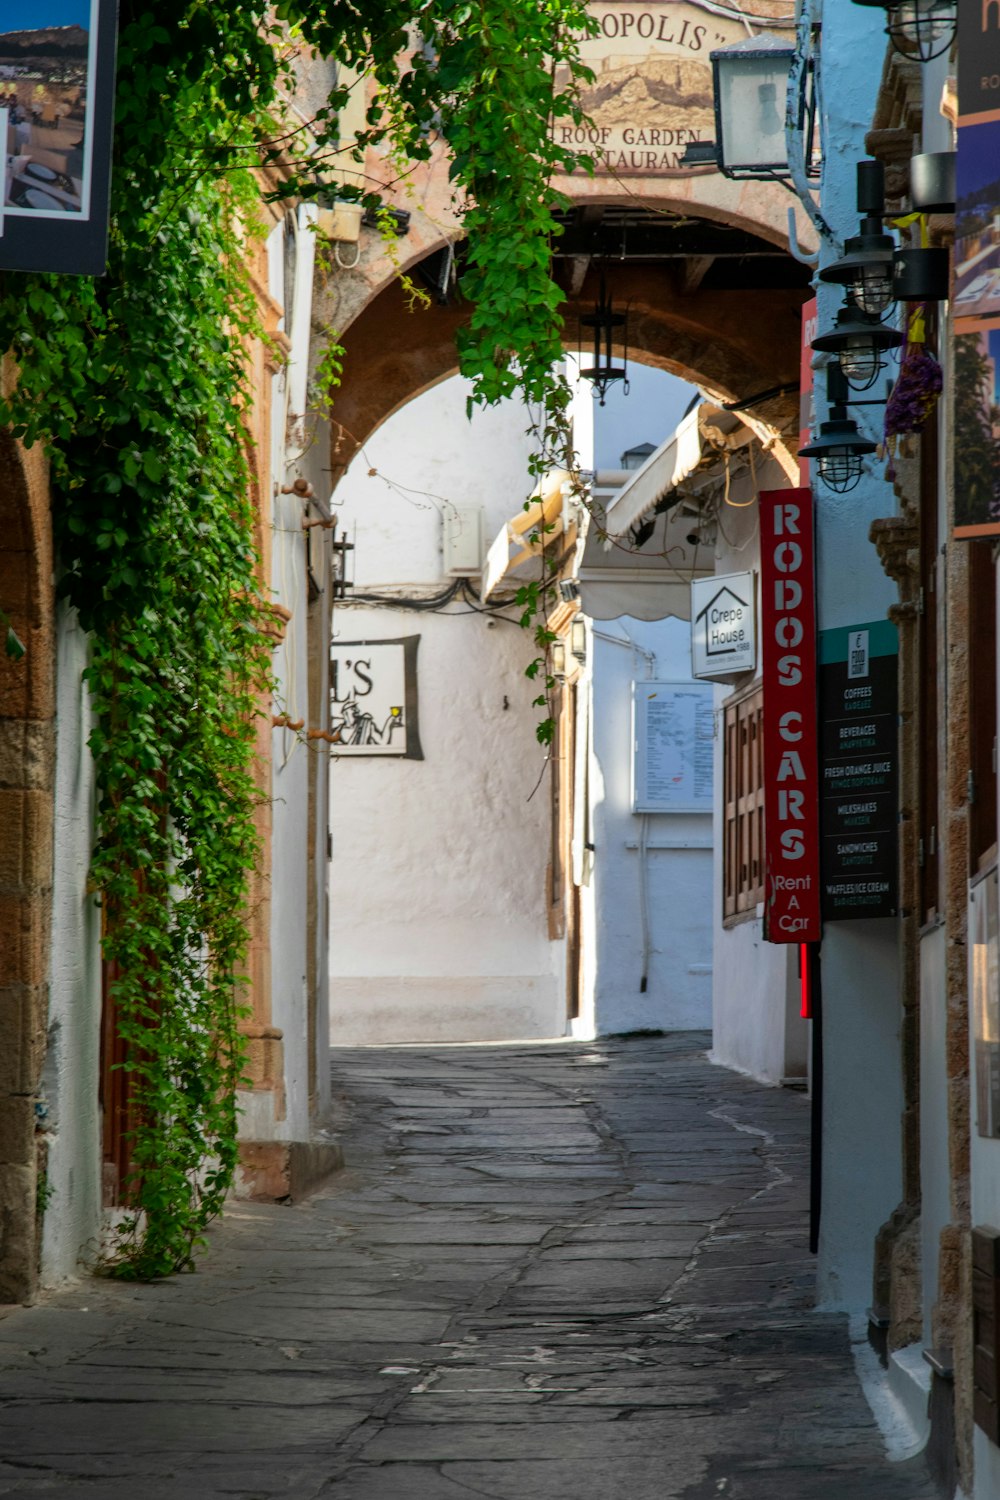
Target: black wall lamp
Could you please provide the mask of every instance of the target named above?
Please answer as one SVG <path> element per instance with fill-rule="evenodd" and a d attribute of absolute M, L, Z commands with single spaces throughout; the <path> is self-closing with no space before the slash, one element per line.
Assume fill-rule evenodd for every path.
<path fill-rule="evenodd" d="M 789 78 L 797 50 L 785 38 L 764 32 L 715 49 L 709 55 L 712 66 L 716 140 L 689 142 L 679 164 L 692 167 L 714 166 L 725 176 L 735 180 L 752 179 L 788 180 L 791 175 L 785 129 Z M 806 176 L 819 176 L 819 165 L 814 161 L 817 105 L 814 68 L 811 58 L 801 70 L 797 103 L 797 124 L 803 137 Z"/>
<path fill-rule="evenodd" d="M 950 50 L 956 35 L 958 0 L 853 0 L 857 4 L 886 11 L 886 31 L 895 50 L 907 58 L 926 63 Z"/>
<path fill-rule="evenodd" d="M 915 302 L 942 301 L 949 297 L 950 259 L 948 249 L 941 247 L 905 246 L 895 251 L 893 273 L 893 295 L 898 301 Z"/>
<path fill-rule="evenodd" d="M 862 474 L 862 458 L 875 452 L 878 444 L 862 437 L 854 420 L 847 415 L 848 387 L 845 375 L 835 360 L 827 365 L 827 398 L 829 405 L 829 418 L 820 424 L 818 433 L 811 443 L 801 449 L 798 456 L 816 460 L 819 476 L 828 487 L 838 493 L 850 492 L 859 482 Z"/>
<path fill-rule="evenodd" d="M 604 275 L 602 270 L 598 297 L 593 313 L 581 316 L 579 326 L 593 331 L 593 366 L 580 369 L 581 376 L 591 381 L 603 407 L 608 389 L 618 381 L 623 381 L 623 391 L 627 396 L 629 389 L 627 370 L 628 347 L 627 314 L 615 311 L 612 300 L 607 291 Z M 613 342 L 616 334 L 620 329 L 625 355 L 621 366 L 614 365 Z"/>
<path fill-rule="evenodd" d="M 837 354 L 843 375 L 850 387 L 858 392 L 871 389 L 885 365 L 884 354 L 890 349 L 898 347 L 904 342 L 902 333 L 882 323 L 879 317 L 863 312 L 848 302 L 838 313 L 834 330 L 812 340 L 811 347 L 815 350 Z"/>
<path fill-rule="evenodd" d="M 894 238 L 883 231 L 882 220 L 884 209 L 884 168 L 876 159 L 857 163 L 857 207 L 862 216 L 859 235 L 846 239 L 844 256 L 819 272 L 820 280 L 843 285 L 849 296 L 861 311 L 872 316 L 880 316 L 894 302 L 893 271 Z"/>
<path fill-rule="evenodd" d="M 957 153 L 953 151 L 922 153 L 910 158 L 910 199 L 913 210 L 926 213 L 954 213 L 956 205 L 956 175 Z"/>
<path fill-rule="evenodd" d="M 893 303 L 893 254 L 896 246 L 893 238 L 882 231 L 881 219 L 869 215 L 862 220 L 859 234 L 845 240 L 845 255 L 819 272 L 821 281 L 843 284 L 848 294 L 863 313 L 879 316 Z"/>

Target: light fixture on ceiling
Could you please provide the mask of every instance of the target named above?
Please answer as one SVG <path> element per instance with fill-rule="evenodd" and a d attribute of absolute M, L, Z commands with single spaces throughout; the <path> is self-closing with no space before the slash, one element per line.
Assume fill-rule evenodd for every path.
<path fill-rule="evenodd" d="M 627 313 L 615 311 L 602 270 L 597 302 L 592 313 L 580 316 L 580 327 L 592 331 L 593 365 L 580 370 L 581 376 L 589 380 L 600 397 L 600 405 L 604 407 L 607 392 L 612 385 L 619 381 L 623 382 L 623 391 L 627 396 L 629 389 L 627 365 L 628 359 L 628 332 Z M 619 366 L 614 365 L 613 345 L 617 336 L 624 347 L 623 363 Z"/>

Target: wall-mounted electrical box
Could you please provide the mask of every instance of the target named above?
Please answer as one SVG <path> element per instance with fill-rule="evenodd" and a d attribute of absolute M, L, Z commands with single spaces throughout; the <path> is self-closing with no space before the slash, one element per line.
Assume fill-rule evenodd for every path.
<path fill-rule="evenodd" d="M 481 506 L 457 506 L 447 504 L 443 513 L 443 564 L 445 574 L 450 577 L 479 575 L 483 565 L 483 511 Z"/>

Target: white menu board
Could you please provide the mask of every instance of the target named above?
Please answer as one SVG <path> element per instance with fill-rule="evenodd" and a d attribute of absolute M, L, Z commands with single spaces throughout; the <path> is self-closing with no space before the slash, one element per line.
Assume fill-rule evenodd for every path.
<path fill-rule="evenodd" d="M 637 812 L 711 812 L 713 803 L 714 728 L 713 702 L 715 692 L 710 684 L 646 681 L 633 683 L 633 766 L 632 811 Z"/>

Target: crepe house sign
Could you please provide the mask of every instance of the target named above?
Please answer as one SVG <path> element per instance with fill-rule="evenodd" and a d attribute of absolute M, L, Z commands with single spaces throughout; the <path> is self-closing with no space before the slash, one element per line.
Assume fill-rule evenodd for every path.
<path fill-rule="evenodd" d="M 335 642 L 331 649 L 331 686 L 330 739 L 333 756 L 392 756 L 411 759 L 423 759 L 419 735 L 416 663 L 420 637 L 416 635 L 392 640 Z"/>
<path fill-rule="evenodd" d="M 710 50 L 746 38 L 746 27 L 736 14 L 730 15 L 692 3 L 631 3 L 627 0 L 598 0 L 588 8 L 597 25 L 596 35 L 581 42 L 582 58 L 595 74 L 594 82 L 581 88 L 580 103 L 589 123 L 578 127 L 564 120 L 555 124 L 556 142 L 591 152 L 597 175 L 675 177 L 715 168 L 681 166 L 681 159 L 689 143 L 715 139 L 715 125 Z M 763 29 L 773 23 L 761 15 Z"/>
<path fill-rule="evenodd" d="M 756 669 L 756 648 L 754 610 L 754 575 L 750 572 L 693 581 L 692 586 L 692 676 L 705 679 L 725 679 Z"/>

